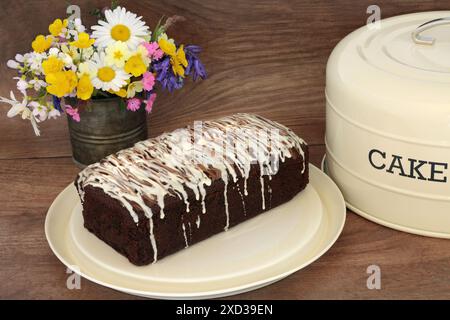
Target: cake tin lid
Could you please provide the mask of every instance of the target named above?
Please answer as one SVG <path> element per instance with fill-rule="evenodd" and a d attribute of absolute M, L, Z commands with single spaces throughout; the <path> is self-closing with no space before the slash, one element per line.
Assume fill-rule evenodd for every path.
<path fill-rule="evenodd" d="M 450 76 L 450 15 L 447 17 L 443 17 L 430 20 L 419 25 L 417 19 L 406 19 L 405 23 L 402 19 L 398 19 L 398 23 L 393 23 L 383 28 L 377 33 L 368 37 L 364 44 L 361 47 L 361 55 L 369 62 L 386 71 L 396 71 L 405 76 L 414 76 L 421 78 L 433 77 L 434 73 L 442 73 Z"/>
<path fill-rule="evenodd" d="M 362 125 L 373 127 L 392 134 L 417 138 L 423 142 L 440 139 L 447 144 L 450 140 L 450 11 L 435 11 L 403 15 L 381 20 L 379 24 L 364 26 L 349 35 L 340 42 L 333 51 L 328 62 L 326 92 L 328 102 L 340 111 Z M 416 123 L 424 124 L 428 130 L 417 130 Z M 383 115 L 387 118 L 380 122 L 380 115 Z M 446 132 L 441 132 L 445 128 Z"/>

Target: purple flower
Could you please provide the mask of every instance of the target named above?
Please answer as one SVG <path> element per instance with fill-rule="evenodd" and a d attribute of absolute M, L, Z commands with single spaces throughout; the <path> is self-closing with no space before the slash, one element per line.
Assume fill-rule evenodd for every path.
<path fill-rule="evenodd" d="M 199 77 L 206 80 L 207 74 L 204 66 L 201 62 L 199 58 L 199 55 L 202 50 L 199 46 L 193 45 L 187 45 L 184 49 L 188 63 L 188 65 L 185 71 L 185 75 L 190 75 L 192 73 L 193 80 L 196 81 Z"/>
<path fill-rule="evenodd" d="M 167 57 L 157 62 L 154 66 L 154 70 L 157 74 L 156 80 L 161 83 L 163 89 L 167 89 L 171 92 L 176 89 L 180 89 L 183 85 L 183 79 L 173 73 L 172 67 L 170 63 L 170 57 Z"/>

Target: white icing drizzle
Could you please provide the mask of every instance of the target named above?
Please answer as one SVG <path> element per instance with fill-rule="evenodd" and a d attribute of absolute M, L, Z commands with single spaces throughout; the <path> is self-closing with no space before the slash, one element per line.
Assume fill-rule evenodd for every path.
<path fill-rule="evenodd" d="M 198 215 L 196 221 L 197 230 L 200 226 L 201 220 L 200 215 Z"/>
<path fill-rule="evenodd" d="M 244 216 L 246 216 L 246 208 L 244 198 L 240 189 L 239 185 L 237 185 L 237 190 L 240 196 L 241 200 L 244 213 Z"/>
<path fill-rule="evenodd" d="M 189 239 L 192 243 L 192 229 L 191 224 L 192 223 L 188 222 L 189 230 Z"/>
<path fill-rule="evenodd" d="M 150 218 L 149 219 L 150 235 L 150 239 L 153 250 L 154 257 L 153 262 L 154 264 L 157 260 L 158 249 L 157 247 L 156 240 L 154 234 L 154 225 L 153 220 L 154 219 Z"/>
<path fill-rule="evenodd" d="M 260 177 L 261 190 L 262 200 L 262 209 L 265 210 L 265 200 L 264 183 L 264 179 L 262 174 Z"/>
<path fill-rule="evenodd" d="M 76 184 L 81 200 L 84 201 L 84 191 L 87 186 L 100 188 L 109 196 L 119 201 L 129 213 L 135 223 L 139 223 L 138 212 L 143 212 L 149 220 L 150 238 L 154 254 L 154 263 L 157 259 L 157 244 L 155 238 L 153 224 L 153 211 L 159 207 L 159 217 L 164 220 L 165 197 L 176 197 L 186 204 L 186 212 L 190 212 L 190 201 L 187 190 L 193 192 L 196 201 L 201 201 L 202 213 L 206 213 L 205 199 L 206 195 L 206 187 L 210 186 L 213 180 L 220 178 L 224 181 L 225 231 L 229 226 L 228 199 L 227 195 L 229 182 L 236 183 L 240 177 L 244 179 L 244 195 L 248 196 L 247 185 L 252 163 L 258 162 L 260 167 L 263 208 L 265 207 L 263 175 L 269 175 L 269 180 L 276 171 L 269 163 L 274 160 L 283 162 L 293 156 L 291 152 L 295 150 L 303 159 L 302 173 L 306 170 L 305 155 L 302 146 L 307 144 L 285 126 L 256 115 L 241 113 L 213 121 L 196 122 L 191 126 L 163 134 L 158 137 L 139 142 L 133 147 L 121 151 L 85 168 L 79 175 Z M 226 149 L 222 157 L 211 157 L 209 152 L 196 152 L 206 146 L 208 151 Z M 274 137 L 269 133 L 277 129 L 279 134 Z M 196 134 L 199 124 L 204 134 Z M 253 132 L 268 133 L 266 138 Z M 183 230 L 187 244 L 186 228 L 183 223 Z M 217 139 L 217 134 L 227 137 L 226 139 Z M 241 134 L 246 130 L 254 130 L 247 134 Z"/>
<path fill-rule="evenodd" d="M 226 223 L 224 229 L 226 231 L 228 230 L 229 226 L 229 213 L 228 198 L 227 194 L 228 188 L 228 178 L 225 178 L 224 180 L 225 184 L 224 189 L 224 201 L 225 207 L 226 219 Z"/>
<path fill-rule="evenodd" d="M 201 188 L 200 190 L 202 199 L 202 213 L 205 214 L 206 212 L 205 197 L 206 199 L 206 192 L 205 188 Z"/>
<path fill-rule="evenodd" d="M 188 241 L 186 233 L 186 228 L 184 222 L 182 223 L 182 227 L 185 243 L 185 248 L 188 248 L 189 244 L 188 246 Z"/>
<path fill-rule="evenodd" d="M 247 185 L 247 177 L 245 177 L 244 180 L 244 195 L 247 196 L 248 196 Z"/>

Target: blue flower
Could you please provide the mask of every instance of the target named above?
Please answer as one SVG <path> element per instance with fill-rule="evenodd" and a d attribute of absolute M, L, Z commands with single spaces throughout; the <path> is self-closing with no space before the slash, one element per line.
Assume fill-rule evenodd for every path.
<path fill-rule="evenodd" d="M 193 81 L 196 81 L 199 77 L 206 80 L 207 74 L 204 66 L 201 62 L 198 56 L 202 50 L 199 46 L 193 45 L 187 45 L 184 49 L 188 63 L 188 65 L 185 72 L 186 75 L 190 75 L 192 72 Z"/>
<path fill-rule="evenodd" d="M 167 57 L 157 62 L 154 66 L 154 70 L 157 74 L 156 80 L 161 83 L 163 89 L 167 89 L 171 92 L 176 89 L 180 89 L 183 85 L 183 79 L 180 77 L 174 74 L 170 63 L 170 57 Z"/>
<path fill-rule="evenodd" d="M 62 108 L 61 107 L 61 99 L 53 95 L 52 94 L 54 108 L 59 111 L 62 112 L 63 112 Z"/>

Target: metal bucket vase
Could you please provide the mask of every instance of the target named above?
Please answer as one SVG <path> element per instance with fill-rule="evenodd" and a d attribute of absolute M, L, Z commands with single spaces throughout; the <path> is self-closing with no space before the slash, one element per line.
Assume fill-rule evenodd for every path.
<path fill-rule="evenodd" d="M 129 111 L 121 105 L 120 98 L 107 98 L 103 99 L 93 99 L 87 102 L 87 105 L 79 109 L 81 121 L 77 122 L 68 116 L 68 122 L 73 158 L 74 162 L 80 167 L 84 167 L 100 160 L 106 156 L 125 148 L 133 146 L 136 142 L 147 139 L 147 126 L 145 109 L 141 108 L 135 112 Z M 78 106 L 76 100 L 67 98 L 66 102 L 75 108 Z"/>

